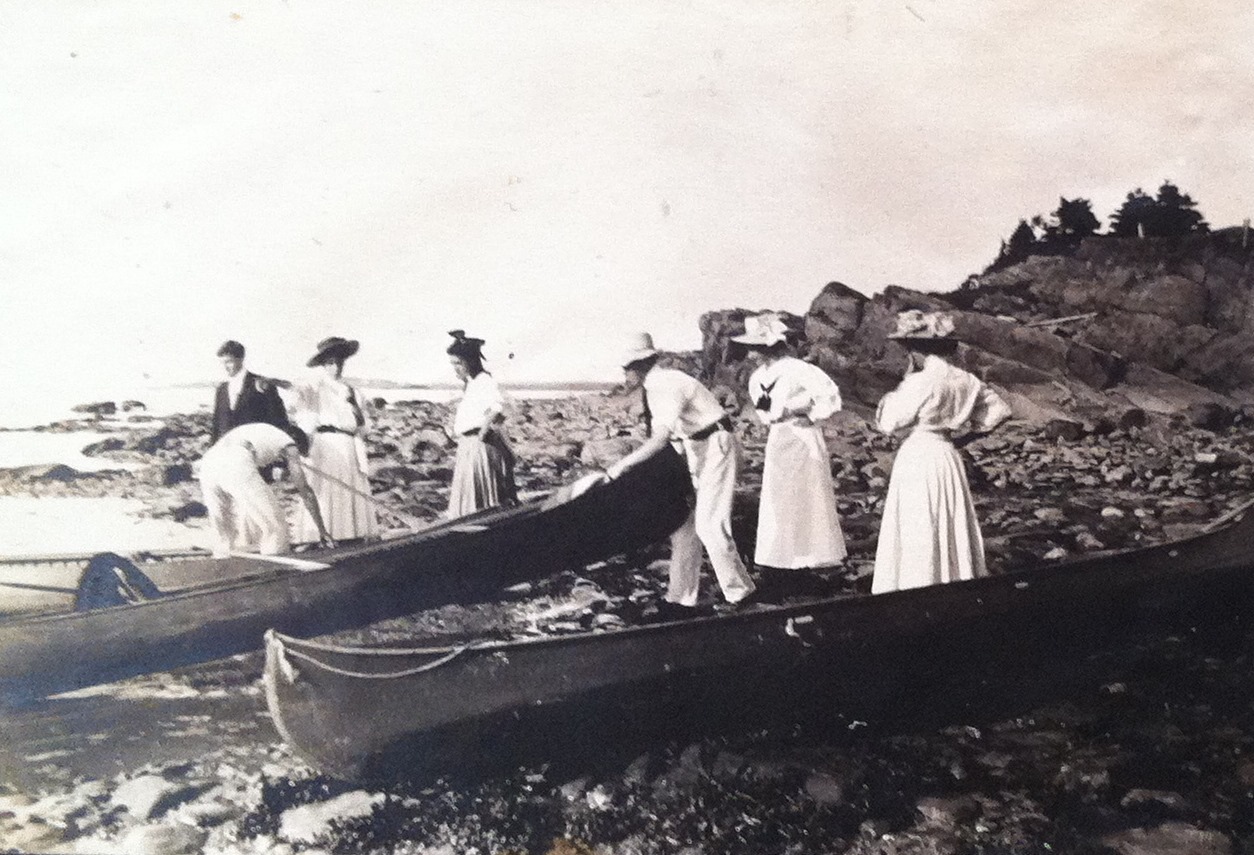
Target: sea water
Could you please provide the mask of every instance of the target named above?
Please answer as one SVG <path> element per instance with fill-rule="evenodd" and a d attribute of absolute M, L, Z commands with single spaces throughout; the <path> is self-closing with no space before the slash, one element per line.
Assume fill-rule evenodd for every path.
<path fill-rule="evenodd" d="M 129 468 L 130 464 L 82 454 L 82 448 L 113 435 L 111 427 L 156 428 L 162 416 L 210 410 L 215 386 L 209 385 L 156 387 L 125 395 L 80 395 L 42 398 L 37 401 L 6 401 L 0 414 L 0 470 L 31 465 L 63 464 L 83 472 Z M 209 547 L 211 538 L 203 520 L 182 523 L 143 516 L 144 502 L 133 498 L 36 497 L 0 494 L 0 555 L 31 554 L 151 548 Z M 418 387 L 359 388 L 368 401 L 380 398 L 390 403 L 409 399 L 449 404 L 460 395 L 460 388 Z M 90 420 L 92 415 L 72 412 L 74 405 L 112 401 L 118 412 L 98 420 L 99 429 L 56 432 L 31 429 L 67 419 Z M 519 387 L 506 390 L 515 399 L 562 398 L 595 390 L 585 388 Z M 126 401 L 140 401 L 144 407 L 122 411 Z"/>

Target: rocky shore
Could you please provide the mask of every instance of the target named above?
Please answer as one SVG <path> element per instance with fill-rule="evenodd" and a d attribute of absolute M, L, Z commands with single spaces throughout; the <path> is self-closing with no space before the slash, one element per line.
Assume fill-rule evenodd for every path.
<path fill-rule="evenodd" d="M 553 762 L 479 779 L 363 789 L 322 776 L 289 753 L 265 716 L 256 654 L 48 700 L 42 709 L 2 711 L 0 851 L 170 853 L 410 852 L 415 853 L 878 853 L 1238 853 L 1254 848 L 1254 711 L 1248 639 L 1198 635 L 1151 639 L 1093 664 L 1100 677 L 1039 707 L 973 721 L 920 722 L 902 733 L 853 722 L 838 733 L 808 726 L 659 746 L 636 757 L 572 767 Z M 1190 534 L 1249 495 L 1254 476 L 1247 425 L 1241 412 L 1209 422 L 1128 408 L 1117 420 L 1020 420 L 968 447 L 992 568 L 1001 573 L 1082 553 L 1129 548 Z M 660 594 L 665 564 L 661 549 L 515 590 L 496 604 L 440 609 L 358 632 L 375 639 L 547 633 L 613 628 L 638 621 Z M 84 473 L 53 466 L 0 471 L 0 492 L 39 496 L 129 496 L 144 500 L 147 515 L 204 525 L 191 463 L 204 450 L 205 416 L 191 415 L 137 423 L 94 420 L 48 427 L 109 433 L 87 453 L 118 462 L 118 469 Z M 606 463 L 637 441 L 638 412 L 623 398 L 599 396 L 520 403 L 510 426 L 522 491 L 545 491 Z M 375 495 L 398 513 L 388 523 L 434 518 L 446 502 L 452 454 L 442 429 L 448 408 L 422 401 L 378 406 L 370 447 Z M 842 516 L 853 555 L 844 575 L 815 580 L 827 590 L 864 591 L 894 444 L 871 429 L 856 404 L 827 427 Z M 736 535 L 750 553 L 765 432 L 744 414 L 737 417 L 748 455 L 737 506 Z"/>

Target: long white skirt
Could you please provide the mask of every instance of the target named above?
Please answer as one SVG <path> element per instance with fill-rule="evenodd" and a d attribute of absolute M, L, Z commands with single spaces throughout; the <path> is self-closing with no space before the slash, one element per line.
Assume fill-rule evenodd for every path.
<path fill-rule="evenodd" d="M 916 430 L 902 444 L 893 465 L 878 541 L 872 588 L 874 594 L 986 576 L 983 542 L 963 464 L 958 452 L 945 436 Z"/>
<path fill-rule="evenodd" d="M 778 568 L 826 567 L 841 563 L 848 553 L 840 525 L 828 451 L 821 429 L 816 426 L 800 426 L 789 423 L 771 425 L 765 449 L 763 477 L 754 561 L 757 565 Z"/>
<path fill-rule="evenodd" d="M 453 519 L 479 510 L 513 503 L 518 499 L 514 477 L 514 456 L 511 448 L 500 434 L 493 430 L 486 441 L 478 435 L 464 436 L 459 439 L 450 491 L 450 500 L 447 516 Z"/>
<path fill-rule="evenodd" d="M 307 479 L 317 499 L 323 520 L 331 537 L 337 540 L 348 540 L 375 536 L 378 530 L 374 506 L 364 497 L 370 495 L 370 487 L 367 477 L 360 469 L 355 437 L 341 433 L 312 433 L 308 465 L 305 469 Z M 317 526 L 302 502 L 296 538 L 299 542 L 317 542 L 319 538 Z M 319 472 L 324 472 L 352 487 L 355 493 L 323 477 Z"/>

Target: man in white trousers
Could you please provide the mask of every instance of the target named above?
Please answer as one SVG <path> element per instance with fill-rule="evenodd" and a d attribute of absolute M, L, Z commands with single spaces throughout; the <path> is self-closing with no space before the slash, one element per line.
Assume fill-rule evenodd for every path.
<path fill-rule="evenodd" d="M 648 332 L 634 337 L 622 358 L 626 391 L 642 391 L 648 437 L 643 445 L 606 469 L 606 477 L 612 480 L 662 450 L 669 442 L 682 442 L 696 493 L 695 508 L 683 525 L 671 536 L 672 552 L 664 617 L 689 616 L 697 603 L 703 546 L 708 553 L 717 579 L 730 609 L 745 603 L 756 590 L 733 541 L 731 526 L 732 507 L 739 462 L 739 446 L 730 420 L 715 396 L 700 382 L 681 371 L 656 367 L 659 355 Z"/>
<path fill-rule="evenodd" d="M 199 476 L 205 505 L 216 536 L 214 557 L 225 558 L 234 552 L 252 548 L 265 555 L 285 553 L 291 548 L 288 526 L 277 496 L 258 471 L 285 461 L 289 476 L 316 525 L 323 545 L 335 546 L 323 522 L 317 500 L 304 475 L 300 455 L 308 452 L 308 436 L 294 425 L 286 425 L 284 430 L 262 421 L 230 428 L 202 457 Z"/>

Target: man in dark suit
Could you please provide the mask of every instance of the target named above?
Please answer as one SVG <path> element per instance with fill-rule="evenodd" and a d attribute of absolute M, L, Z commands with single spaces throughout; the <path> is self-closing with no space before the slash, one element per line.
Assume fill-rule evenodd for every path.
<path fill-rule="evenodd" d="M 211 445 L 229 430 L 243 424 L 264 422 L 284 430 L 289 423 L 285 407 L 277 391 L 275 381 L 252 374 L 243 368 L 245 349 L 239 342 L 228 340 L 217 351 L 229 379 L 217 387 L 210 441 Z"/>

